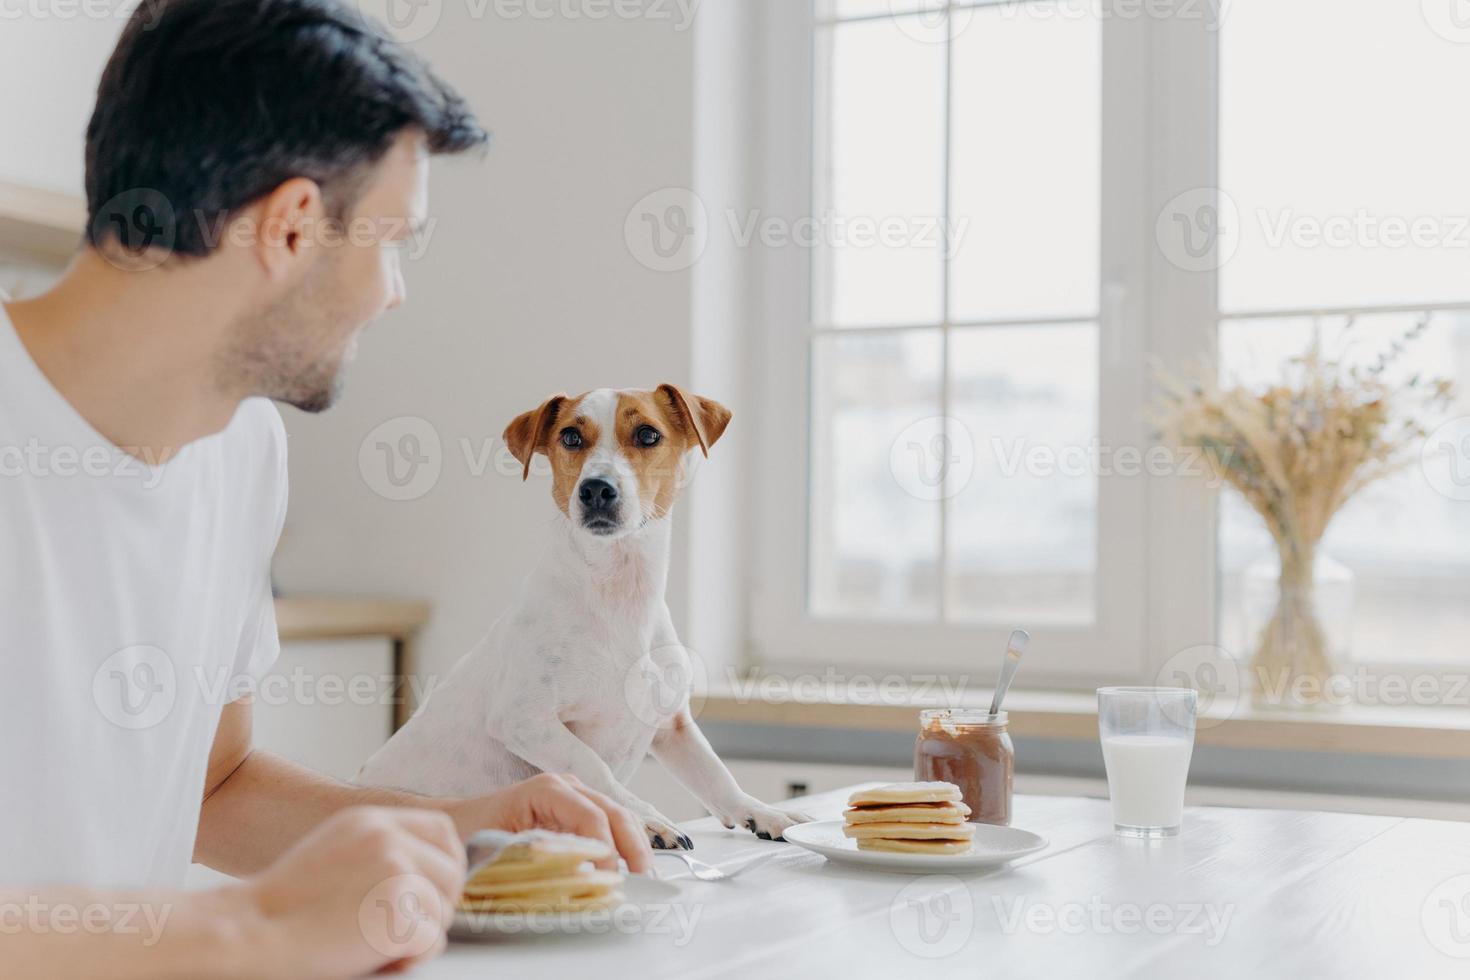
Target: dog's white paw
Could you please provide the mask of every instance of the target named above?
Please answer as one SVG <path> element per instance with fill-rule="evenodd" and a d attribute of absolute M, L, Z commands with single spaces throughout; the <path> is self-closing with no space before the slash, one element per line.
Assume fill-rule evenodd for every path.
<path fill-rule="evenodd" d="M 650 844 L 654 849 L 669 850 L 692 850 L 694 845 L 691 839 L 677 828 L 673 823 L 651 808 L 637 810 L 637 815 L 644 825 L 649 837 Z"/>
<path fill-rule="evenodd" d="M 741 805 L 725 814 L 717 816 L 727 828 L 744 827 L 761 839 L 783 841 L 784 833 L 789 827 L 802 823 L 810 822 L 813 818 L 800 812 L 771 807 L 753 798 L 748 798 Z"/>

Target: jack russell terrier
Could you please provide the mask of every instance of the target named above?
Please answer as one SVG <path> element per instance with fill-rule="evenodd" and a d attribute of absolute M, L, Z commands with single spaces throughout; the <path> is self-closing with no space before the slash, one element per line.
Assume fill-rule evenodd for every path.
<path fill-rule="evenodd" d="M 649 752 L 727 828 L 745 827 L 763 839 L 781 839 L 786 828 L 811 818 L 768 806 L 743 791 L 696 725 L 689 708 L 690 657 L 678 639 L 665 600 L 672 507 L 696 448 L 707 456 L 732 417 L 724 406 L 665 383 L 654 391 L 598 389 L 576 397 L 556 396 L 511 422 L 503 437 L 528 478 L 533 457 L 543 452 L 551 461 L 553 499 L 560 511 L 550 553 L 480 643 L 464 656 L 400 731 L 363 766 L 358 783 L 434 795 L 470 796 L 544 772 L 569 772 L 630 810 L 645 824 L 654 848 L 687 849 L 693 845 L 670 821 L 623 786 Z"/>

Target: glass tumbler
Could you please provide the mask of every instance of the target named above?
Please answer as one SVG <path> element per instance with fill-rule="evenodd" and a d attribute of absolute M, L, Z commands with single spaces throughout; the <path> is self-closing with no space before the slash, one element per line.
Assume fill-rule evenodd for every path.
<path fill-rule="evenodd" d="M 1115 829 L 1119 835 L 1144 838 L 1163 838 L 1177 835 L 1181 827 L 1185 788 L 1195 735 L 1196 691 L 1190 688 L 1150 687 L 1105 687 L 1097 690 L 1099 726 Z"/>

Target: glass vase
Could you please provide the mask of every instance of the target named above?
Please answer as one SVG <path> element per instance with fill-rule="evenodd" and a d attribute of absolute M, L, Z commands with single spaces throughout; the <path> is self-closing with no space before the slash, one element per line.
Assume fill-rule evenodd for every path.
<path fill-rule="evenodd" d="M 1247 628 L 1256 645 L 1247 674 L 1254 704 L 1260 707 L 1316 707 L 1342 703 L 1344 677 L 1340 668 L 1351 656 L 1351 618 L 1355 576 L 1348 567 L 1315 549 L 1285 546 L 1277 554 L 1254 563 L 1245 571 L 1242 591 Z"/>

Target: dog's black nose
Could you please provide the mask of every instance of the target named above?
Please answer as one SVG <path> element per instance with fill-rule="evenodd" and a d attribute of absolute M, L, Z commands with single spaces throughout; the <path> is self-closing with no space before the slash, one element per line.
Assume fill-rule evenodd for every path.
<path fill-rule="evenodd" d="M 579 498 L 586 509 L 590 511 L 610 510 L 617 504 L 619 494 L 617 488 L 610 482 L 604 479 L 595 478 L 582 481 L 579 490 Z"/>

